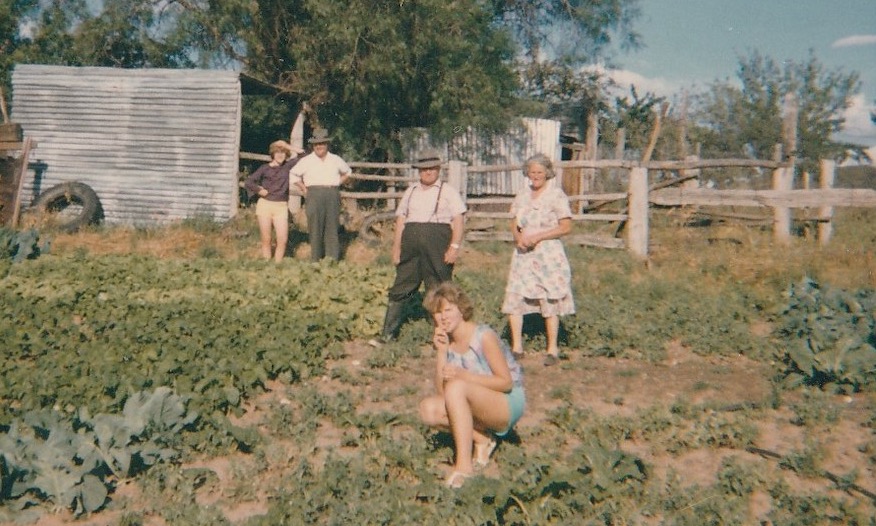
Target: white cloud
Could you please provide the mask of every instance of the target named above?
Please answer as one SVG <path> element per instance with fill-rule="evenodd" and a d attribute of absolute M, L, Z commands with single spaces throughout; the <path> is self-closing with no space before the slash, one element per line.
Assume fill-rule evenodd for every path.
<path fill-rule="evenodd" d="M 838 135 L 841 139 L 860 144 L 869 145 L 876 145 L 876 125 L 872 121 L 870 115 L 872 111 L 876 111 L 871 101 L 867 100 L 864 94 L 858 94 L 853 97 L 851 106 L 843 112 L 843 116 L 845 120 L 843 131 Z"/>
<path fill-rule="evenodd" d="M 596 70 L 611 78 L 618 86 L 618 91 L 623 94 L 628 94 L 631 85 L 635 86 L 640 96 L 650 92 L 657 96 L 662 96 L 669 97 L 682 91 L 686 85 L 684 81 L 675 79 L 671 80 L 663 77 L 652 78 L 646 77 L 633 71 L 620 69 L 607 69 L 601 66 L 592 66 L 588 69 Z"/>
<path fill-rule="evenodd" d="M 876 44 L 876 35 L 852 35 L 837 40 L 832 43 L 831 47 L 834 48 L 848 47 L 857 46 L 872 45 Z"/>

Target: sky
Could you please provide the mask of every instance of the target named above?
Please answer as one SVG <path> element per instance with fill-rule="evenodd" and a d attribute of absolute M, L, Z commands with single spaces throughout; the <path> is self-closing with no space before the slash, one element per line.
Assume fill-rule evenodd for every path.
<path fill-rule="evenodd" d="M 640 0 L 642 15 L 634 27 L 641 35 L 645 48 L 619 55 L 614 62 L 618 69 L 611 74 L 622 85 L 635 84 L 639 93 L 650 91 L 658 95 L 678 94 L 686 87 L 692 92 L 703 91 L 715 80 L 737 81 L 738 60 L 755 51 L 778 62 L 789 60 L 799 63 L 807 60 L 811 51 L 827 69 L 859 73 L 862 86 L 861 93 L 855 97 L 853 107 L 846 112 L 846 131 L 836 138 L 871 147 L 876 154 L 876 126 L 870 121 L 869 112 L 876 109 L 876 0 Z"/>

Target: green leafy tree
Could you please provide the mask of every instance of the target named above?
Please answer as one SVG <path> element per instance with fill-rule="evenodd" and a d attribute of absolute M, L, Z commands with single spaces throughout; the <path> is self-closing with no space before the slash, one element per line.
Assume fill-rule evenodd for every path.
<path fill-rule="evenodd" d="M 2 0 L 0 4 L 0 71 L 6 72 L 10 70 L 14 62 L 13 54 L 21 45 L 23 39 L 19 29 L 29 13 L 33 13 L 38 5 L 38 0 Z"/>
<path fill-rule="evenodd" d="M 311 124 L 330 127 L 339 147 L 360 155 L 391 157 L 402 127 L 428 127 L 436 137 L 447 137 L 471 127 L 487 133 L 507 129 L 521 109 L 520 64 L 539 64 L 545 49 L 569 67 L 595 57 L 617 44 L 622 48 L 639 42 L 630 25 L 638 14 L 637 0 L 613 0 L 598 3 L 543 0 L 535 2 L 463 0 L 455 2 L 424 0 L 416 2 L 382 0 L 338 2 L 311 0 L 121 0 L 98 3 L 82 0 L 51 0 L 47 2 L 15 0 L 18 19 L 6 24 L 21 31 L 21 12 L 33 16 L 32 33 L 22 38 L 10 63 L 18 62 L 125 67 L 190 67 L 235 68 L 272 87 L 280 94 L 272 100 L 245 101 L 245 121 L 268 136 L 285 135 L 294 116 L 306 103 L 311 109 Z"/>
<path fill-rule="evenodd" d="M 560 120 L 569 131 L 576 130 L 578 141 L 584 141 L 589 117 L 595 112 L 601 121 L 599 129 L 618 126 L 607 89 L 613 85 L 612 81 L 597 70 L 580 66 L 600 62 L 609 62 L 613 51 L 635 49 L 641 45 L 640 37 L 631 26 L 640 14 L 637 0 L 615 0 L 603 2 L 574 2 L 541 0 L 533 2 L 499 1 L 493 2 L 496 15 L 513 34 L 521 49 L 518 59 L 522 87 L 521 94 L 529 114 Z"/>
<path fill-rule="evenodd" d="M 641 14 L 638 0 L 571 1 L 567 0 L 537 0 L 531 1 L 509 0 L 492 0 L 490 3 L 496 22 L 509 29 L 521 47 L 526 61 L 539 63 L 544 62 L 549 65 L 552 59 L 571 65 L 592 62 L 603 55 L 615 44 L 621 49 L 633 49 L 641 45 L 641 37 L 633 28 L 633 23 Z"/>
<path fill-rule="evenodd" d="M 631 85 L 629 95 L 615 97 L 614 105 L 611 112 L 610 118 L 603 127 L 603 134 L 608 145 L 615 146 L 615 135 L 618 128 L 623 128 L 625 132 L 625 150 L 643 150 L 647 145 L 651 132 L 655 125 L 658 111 L 665 101 L 665 97 L 659 97 L 650 92 L 640 95 L 633 85 Z M 669 123 L 664 123 L 662 127 L 667 128 Z M 665 132 L 662 136 L 668 136 Z"/>
<path fill-rule="evenodd" d="M 73 35 L 75 39 L 73 53 L 82 63 L 95 66 L 132 68 L 153 67 L 192 67 L 194 63 L 190 56 L 190 52 L 193 48 L 187 39 L 180 39 L 180 32 L 168 33 L 163 32 L 163 18 L 153 2 L 145 2 L 141 0 L 116 0 L 106 3 L 100 13 L 93 17 L 88 18 L 75 28 Z"/>
<path fill-rule="evenodd" d="M 183 2 L 182 24 L 201 37 L 200 48 L 211 54 L 216 61 L 227 59 L 241 62 L 246 73 L 279 89 L 284 98 L 275 102 L 287 102 L 299 109 L 305 102 L 313 111 L 310 124 L 330 127 L 339 147 L 355 148 L 358 154 L 386 155 L 395 145 L 399 129 L 407 127 L 429 127 L 438 136 L 446 137 L 468 127 L 493 130 L 504 128 L 514 111 L 517 80 L 512 64 L 515 48 L 507 32 L 492 24 L 493 19 L 478 1 L 448 2 L 434 0 L 418 2 L 376 1 L 327 2 L 262 0 L 255 2 L 230 2 L 203 7 Z"/>
<path fill-rule="evenodd" d="M 812 54 L 803 62 L 785 61 L 781 64 L 756 52 L 739 61 L 738 79 L 740 86 L 724 81 L 714 82 L 709 90 L 698 97 L 697 125 L 691 132 L 692 139 L 702 144 L 704 156 L 744 155 L 765 159 L 771 158 L 774 146 L 782 141 L 783 100 L 787 94 L 795 96 L 798 106 L 797 149 L 794 153 L 805 169 L 809 169 L 822 158 L 842 158 L 846 156 L 848 145 L 834 141 L 831 135 L 842 130 L 844 124 L 843 111 L 850 106 L 853 95 L 861 88 L 857 72 L 845 73 L 841 69 L 829 70 Z"/>
<path fill-rule="evenodd" d="M 471 126 L 486 133 L 506 129 L 521 109 L 521 73 L 538 72 L 543 50 L 547 49 L 569 69 L 618 43 L 622 47 L 638 44 L 638 36 L 630 28 L 637 15 L 637 0 L 615 0 L 597 3 L 555 1 L 523 2 L 511 1 L 411 2 L 355 0 L 344 4 L 309 0 L 240 2 L 233 0 L 204 9 L 189 2 L 176 2 L 185 9 L 194 34 L 204 35 L 200 48 L 242 63 L 247 73 L 279 88 L 290 101 L 309 104 L 320 123 L 334 129 L 345 144 L 358 144 L 360 153 L 391 151 L 398 131 L 406 127 L 428 127 L 436 137 L 447 137 Z M 548 61 L 544 69 L 553 69 Z"/>

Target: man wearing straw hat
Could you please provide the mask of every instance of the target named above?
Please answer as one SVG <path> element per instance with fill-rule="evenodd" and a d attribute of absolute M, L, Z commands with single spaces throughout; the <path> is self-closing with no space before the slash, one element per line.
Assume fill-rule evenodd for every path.
<path fill-rule="evenodd" d="M 442 160 L 440 152 L 434 149 L 428 149 L 421 152 L 412 166 L 418 170 L 419 181 L 408 187 L 397 208 L 392 251 L 392 260 L 396 268 L 396 278 L 389 292 L 389 301 L 380 338 L 371 342 L 374 346 L 396 338 L 403 319 L 403 310 L 406 303 L 424 282 L 427 289 L 442 282 L 451 280 L 453 267 L 458 257 L 464 232 L 464 217 L 466 207 L 457 189 L 440 180 Z"/>
<path fill-rule="evenodd" d="M 306 213 L 312 261 L 318 261 L 326 257 L 340 260 L 339 224 L 340 210 L 340 188 L 351 174 L 351 168 L 341 157 L 329 152 L 330 137 L 327 130 L 318 128 L 307 142 L 312 145 L 313 151 L 304 157 L 295 165 L 290 174 L 295 186 L 306 199 Z"/>

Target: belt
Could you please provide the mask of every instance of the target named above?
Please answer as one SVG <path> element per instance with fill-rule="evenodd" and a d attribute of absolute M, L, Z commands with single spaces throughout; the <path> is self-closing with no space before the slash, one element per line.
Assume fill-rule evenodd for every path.
<path fill-rule="evenodd" d="M 316 188 L 324 188 L 335 189 L 339 188 L 339 185 L 309 185 L 305 187 L 309 189 Z"/>

